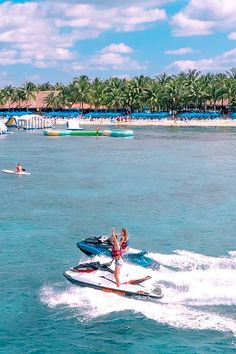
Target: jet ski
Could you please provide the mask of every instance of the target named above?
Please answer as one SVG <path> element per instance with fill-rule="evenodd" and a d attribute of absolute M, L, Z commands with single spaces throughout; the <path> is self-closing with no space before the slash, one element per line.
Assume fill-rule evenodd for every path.
<path fill-rule="evenodd" d="M 65 278 L 73 284 L 83 287 L 87 287 L 95 289 L 100 290 L 107 293 L 113 293 L 121 296 L 143 300 L 157 300 L 162 298 L 163 294 L 162 290 L 159 285 L 152 285 L 148 287 L 143 284 L 152 278 L 148 275 L 141 278 L 131 279 L 127 279 L 122 283 L 121 283 L 119 289 L 116 285 L 114 278 L 114 271 L 110 267 L 111 263 L 107 264 L 102 264 L 99 262 L 91 262 L 89 263 L 84 263 L 72 268 L 64 273 Z"/>
<path fill-rule="evenodd" d="M 112 253 L 111 251 L 112 245 L 110 239 L 110 237 L 106 236 L 101 236 L 99 237 L 95 237 L 87 238 L 77 243 L 77 247 L 84 253 L 89 256 L 102 255 L 109 256 L 107 257 L 112 257 Z M 126 261 L 133 264 L 141 266 L 145 268 L 150 268 L 156 271 L 160 267 L 159 263 L 150 257 L 146 256 L 147 252 L 146 251 L 142 251 L 135 249 L 129 248 L 128 252 L 123 253 L 122 258 Z"/>

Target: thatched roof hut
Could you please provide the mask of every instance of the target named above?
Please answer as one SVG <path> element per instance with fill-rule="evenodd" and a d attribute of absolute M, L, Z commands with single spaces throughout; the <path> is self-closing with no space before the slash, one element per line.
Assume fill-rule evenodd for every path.
<path fill-rule="evenodd" d="M 52 91 L 41 91 L 37 93 L 35 93 L 35 99 L 32 99 L 19 102 L 8 102 L 2 105 L 0 103 L 0 110 L 3 109 L 17 109 L 21 108 L 28 109 L 43 110 L 47 109 L 46 99 L 47 97 L 51 92 Z M 62 108 L 68 108 L 81 109 L 81 105 L 80 103 L 76 103 L 71 106 L 73 107 L 59 107 Z M 84 103 L 82 107 L 86 110 L 92 107 L 88 104 Z M 55 95 L 59 94 L 59 91 L 54 91 Z"/>

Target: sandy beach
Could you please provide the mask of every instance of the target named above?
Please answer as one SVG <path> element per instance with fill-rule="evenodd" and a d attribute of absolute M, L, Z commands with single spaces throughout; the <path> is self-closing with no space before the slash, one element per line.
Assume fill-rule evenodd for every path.
<path fill-rule="evenodd" d="M 88 126 L 93 126 L 97 127 L 106 126 L 111 126 L 116 128 L 123 127 L 138 127 L 153 126 L 190 127 L 195 127 L 193 126 L 202 127 L 236 127 L 236 119 L 231 119 L 227 118 L 223 119 L 208 119 L 196 120 L 192 119 L 186 120 L 163 119 L 159 120 L 150 120 L 144 119 L 134 120 L 120 121 L 116 121 L 109 119 L 97 119 L 73 118 L 73 121 L 77 121 L 81 127 Z M 56 118 L 52 119 L 48 118 L 47 121 L 48 123 L 53 125 L 53 127 L 62 126 L 66 125 L 69 119 L 63 118 Z M 7 118 L 0 119 L 4 123 L 6 124 Z"/>
<path fill-rule="evenodd" d="M 118 127 L 131 126 L 135 126 L 139 127 L 144 126 L 176 126 L 189 127 L 194 126 L 201 127 L 236 127 L 236 120 L 228 119 L 203 120 L 149 120 L 151 121 L 145 120 L 138 120 L 118 122 L 113 122 L 109 120 L 105 119 L 96 119 L 92 120 L 78 119 L 80 126 L 88 125 L 99 126 L 108 125 Z M 65 124 L 65 120 L 63 120 L 63 123 L 58 121 L 57 124 Z"/>

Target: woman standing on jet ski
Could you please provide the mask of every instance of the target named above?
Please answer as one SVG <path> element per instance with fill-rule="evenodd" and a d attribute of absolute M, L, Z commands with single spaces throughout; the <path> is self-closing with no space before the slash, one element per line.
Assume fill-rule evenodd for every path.
<path fill-rule="evenodd" d="M 120 243 L 118 239 L 118 235 L 115 232 L 114 228 L 112 228 L 112 234 L 111 238 L 112 246 L 112 256 L 115 261 L 115 268 L 114 275 L 117 287 L 121 286 L 120 285 L 120 270 L 123 263 L 122 254 L 122 249 Z"/>

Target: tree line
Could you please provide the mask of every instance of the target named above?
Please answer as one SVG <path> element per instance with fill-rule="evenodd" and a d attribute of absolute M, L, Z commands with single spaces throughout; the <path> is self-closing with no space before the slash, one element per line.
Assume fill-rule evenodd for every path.
<path fill-rule="evenodd" d="M 86 74 L 75 78 L 68 84 L 57 83 L 53 85 L 48 82 L 37 85 L 31 82 L 27 82 L 21 87 L 14 87 L 10 85 L 3 87 L 0 91 L 0 105 L 7 105 L 10 109 L 12 103 L 17 103 L 19 107 L 23 108 L 26 101 L 37 99 L 37 93 L 41 91 L 48 91 L 44 101 L 46 109 L 60 109 L 72 107 L 72 105 L 79 102 L 83 113 L 85 103 L 90 105 L 95 111 L 103 109 L 118 111 L 123 110 L 129 113 L 148 110 L 153 112 L 158 111 L 179 111 L 191 109 L 207 110 L 208 109 L 216 109 L 216 106 L 222 105 L 226 100 L 229 107 L 236 103 L 236 69 L 232 68 L 224 73 L 211 73 L 203 74 L 199 71 L 195 70 L 191 70 L 174 75 L 168 75 L 165 73 L 158 75 L 153 78 L 141 75 L 130 79 L 113 77 L 105 80 L 98 78 L 90 79 Z"/>

